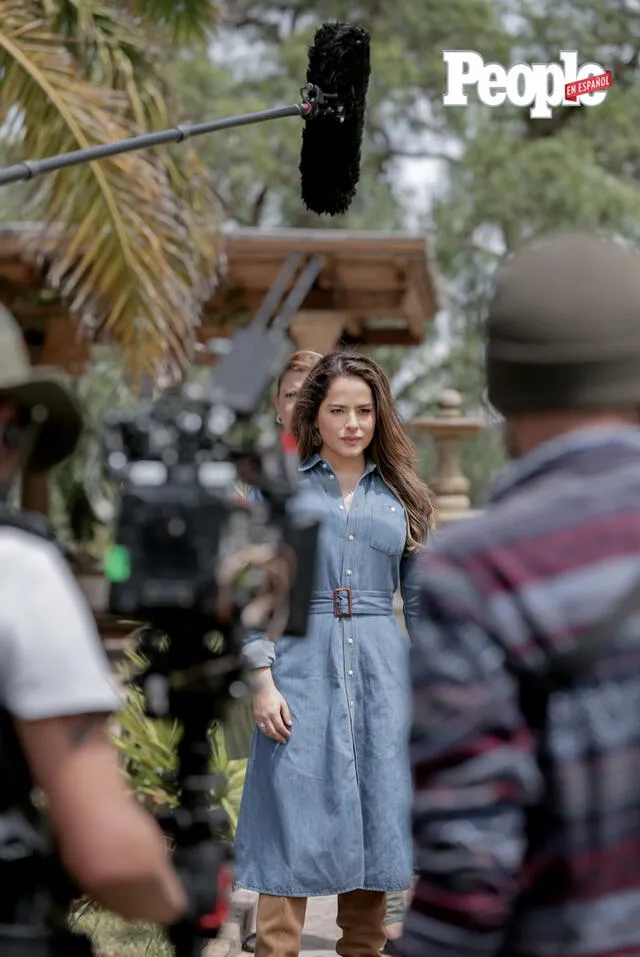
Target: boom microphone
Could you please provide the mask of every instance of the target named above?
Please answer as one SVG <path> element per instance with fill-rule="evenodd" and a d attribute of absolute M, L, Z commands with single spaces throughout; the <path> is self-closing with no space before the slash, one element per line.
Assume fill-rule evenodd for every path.
<path fill-rule="evenodd" d="M 37 175 L 171 142 L 182 142 L 192 137 L 291 116 L 305 119 L 299 168 L 302 199 L 308 209 L 318 214 L 338 215 L 347 211 L 355 195 L 360 175 L 360 161 L 366 101 L 370 72 L 370 35 L 361 27 L 341 22 L 323 24 L 317 31 L 309 55 L 306 85 L 301 89 L 302 101 L 293 105 L 274 108 L 258 112 L 150 133 L 38 160 L 28 160 L 0 169 L 0 186 L 33 179 Z"/>
<path fill-rule="evenodd" d="M 364 127 L 366 99 L 370 74 L 370 46 L 369 35 L 363 28 L 338 22 L 323 24 L 316 32 L 314 43 L 309 52 L 307 80 L 330 99 L 328 107 L 309 119 L 303 131 L 300 165 L 302 201 L 314 213 L 332 215 L 345 214 L 355 195 L 360 176 L 361 145 Z"/>

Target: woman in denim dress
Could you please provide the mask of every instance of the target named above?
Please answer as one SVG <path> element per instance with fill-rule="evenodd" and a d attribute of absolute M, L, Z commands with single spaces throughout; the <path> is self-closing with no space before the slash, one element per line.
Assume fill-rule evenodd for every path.
<path fill-rule="evenodd" d="M 256 636 L 244 648 L 258 686 L 253 701 L 256 722 L 236 838 L 236 885 L 259 893 L 256 957 L 295 957 L 299 952 L 308 896 L 338 895 L 338 922 L 343 934 L 336 951 L 344 957 L 372 957 L 383 948 L 386 893 L 409 888 L 412 872 L 410 825 L 411 784 L 407 750 L 410 716 L 407 642 L 393 615 L 393 596 L 400 585 L 409 634 L 418 594 L 410 582 L 411 554 L 425 543 L 431 511 L 428 490 L 415 473 L 415 453 L 399 422 L 386 376 L 373 360 L 355 353 L 332 353 L 315 364 L 298 395 L 292 426 L 301 457 L 302 487 L 292 507 L 321 516 L 323 521 L 308 636 L 302 639 L 284 636 L 274 643 Z"/>

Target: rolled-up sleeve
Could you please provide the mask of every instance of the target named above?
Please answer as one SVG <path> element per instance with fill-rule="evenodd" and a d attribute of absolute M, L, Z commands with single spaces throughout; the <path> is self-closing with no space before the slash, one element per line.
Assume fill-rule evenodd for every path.
<path fill-rule="evenodd" d="M 272 666 L 275 659 L 275 645 L 270 639 L 266 638 L 264 632 L 251 630 L 245 633 L 243 640 L 243 657 L 246 667 L 250 670 L 254 670 Z M 251 505 L 260 502 L 262 498 L 261 493 L 253 487 L 248 487 L 246 494 L 246 499 Z"/>
<path fill-rule="evenodd" d="M 420 597 L 420 590 L 417 575 L 417 563 L 414 555 L 408 555 L 402 559 L 400 567 L 400 589 L 403 605 L 403 612 L 405 627 L 410 638 L 412 638 L 413 631 L 419 617 Z"/>
<path fill-rule="evenodd" d="M 421 564 L 433 549 L 434 541 L 434 533 L 430 531 L 419 550 L 407 554 L 402 558 L 400 566 L 400 591 L 403 603 L 403 613 L 406 630 L 410 638 L 414 627 L 418 620 L 419 615 L 421 590 L 418 572 Z"/>
<path fill-rule="evenodd" d="M 414 714 L 410 748 L 414 785 L 413 826 L 417 883 L 397 949 L 403 957 L 486 957 L 500 952 L 515 896 L 526 846 L 526 807 L 539 797 L 542 784 L 532 737 L 521 714 L 516 686 L 505 666 L 503 651 L 484 617 L 484 603 L 465 572 L 443 556 L 431 554 L 412 571 L 414 587 L 419 589 L 418 608 L 412 624 L 411 664 Z"/>
<path fill-rule="evenodd" d="M 246 633 L 243 639 L 243 657 L 247 668 L 253 670 L 272 666 L 276 657 L 276 649 L 275 642 L 266 637 L 264 631 L 251 630 Z M 262 495 L 256 488 L 250 487 L 247 494 L 247 501 L 251 504 L 262 502 Z M 298 507 L 298 514 L 304 514 L 310 519 L 321 520 L 322 516 L 315 510 L 304 509 L 303 513 Z M 290 511 L 298 504 L 296 496 L 288 501 L 287 510 Z"/>
<path fill-rule="evenodd" d="M 275 646 L 274 642 L 264 636 L 264 633 L 258 632 L 248 632 L 243 641 L 243 657 L 247 668 L 253 670 L 267 667 L 271 667 L 275 659 Z"/>

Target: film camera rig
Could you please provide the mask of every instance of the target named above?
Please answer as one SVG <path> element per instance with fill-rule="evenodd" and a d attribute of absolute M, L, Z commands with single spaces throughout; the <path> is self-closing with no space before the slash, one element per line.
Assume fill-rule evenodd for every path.
<path fill-rule="evenodd" d="M 263 399 L 292 350 L 287 328 L 322 268 L 322 258 L 291 253 L 250 325 L 236 333 L 206 386 L 186 385 L 125 415 L 110 415 L 105 422 L 103 440 L 107 471 L 123 484 L 115 543 L 105 565 L 110 584 L 109 611 L 117 616 L 146 623 L 140 650 L 149 665 L 134 681 L 143 691 L 147 716 L 176 719 L 182 727 L 177 776 L 180 804 L 176 812 L 161 817 L 161 824 L 179 849 L 207 842 L 219 842 L 219 894 L 208 919 L 173 943 L 180 957 L 200 952 L 201 939 L 216 936 L 227 915 L 231 855 L 225 839 L 226 815 L 208 810 L 211 786 L 209 730 L 212 722 L 223 718 L 230 702 L 247 691 L 242 662 L 242 610 L 255 593 L 255 581 L 242 576 L 222 602 L 221 570 L 246 547 L 265 545 L 290 557 L 292 572 L 283 632 L 301 638 L 306 634 L 309 602 L 314 584 L 318 522 L 290 514 L 286 506 L 298 487 L 297 457 L 281 443 L 263 442 L 257 422 Z M 261 492 L 259 503 L 239 503 L 233 487 L 239 479 Z"/>

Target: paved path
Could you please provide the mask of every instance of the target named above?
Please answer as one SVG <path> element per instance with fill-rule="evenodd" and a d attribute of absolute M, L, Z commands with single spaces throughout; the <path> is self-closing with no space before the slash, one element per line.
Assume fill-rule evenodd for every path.
<path fill-rule="evenodd" d="M 337 897 L 309 898 L 307 909 L 307 913 L 301 951 L 308 957 L 327 957 L 331 955 L 335 956 L 335 944 L 339 936 L 339 930 L 336 924 L 337 902 Z"/>
<path fill-rule="evenodd" d="M 339 935 L 339 930 L 336 924 L 337 900 L 335 896 L 309 899 L 301 949 L 301 953 L 306 957 L 335 957 L 335 945 Z M 234 913 L 232 922 L 225 928 L 220 938 L 210 943 L 206 950 L 206 957 L 236 957 L 243 954 L 241 947 L 243 917 L 249 915 L 257 896 L 241 890 L 234 895 Z"/>

